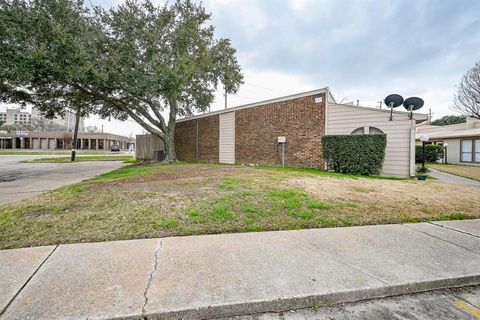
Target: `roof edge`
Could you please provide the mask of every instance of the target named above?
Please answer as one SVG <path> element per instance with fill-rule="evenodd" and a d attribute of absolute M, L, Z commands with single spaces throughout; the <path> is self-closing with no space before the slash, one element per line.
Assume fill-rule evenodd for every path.
<path fill-rule="evenodd" d="M 208 113 L 191 116 L 175 120 L 177 122 L 182 122 L 214 115 L 250 108 L 273 103 L 286 101 L 290 100 L 309 96 L 322 93 L 329 95 L 329 90 L 330 89 L 327 87 L 322 88 L 290 95 L 280 97 L 261 101 L 238 106 L 219 110 L 213 111 Z"/>
<path fill-rule="evenodd" d="M 391 112 L 390 109 L 381 109 L 373 107 L 359 106 L 349 104 L 335 103 L 331 103 L 331 105 L 337 105 L 354 108 L 357 109 L 368 110 L 389 113 Z M 414 120 L 420 121 L 427 120 L 428 118 L 428 114 L 418 113 L 413 112 L 414 117 L 415 116 L 422 116 L 425 118 L 423 119 L 416 119 Z M 399 111 L 393 110 L 394 115 L 395 114 L 407 114 L 410 112 L 406 111 Z"/>

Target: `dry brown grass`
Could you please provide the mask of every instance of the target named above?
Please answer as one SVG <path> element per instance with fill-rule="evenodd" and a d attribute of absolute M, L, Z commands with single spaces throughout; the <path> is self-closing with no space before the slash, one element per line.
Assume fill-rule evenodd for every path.
<path fill-rule="evenodd" d="M 442 184 L 438 181 L 394 180 L 363 178 L 328 173 L 317 170 L 305 170 L 200 164 L 180 164 L 168 165 L 154 164 L 129 166 L 101 176 L 92 180 L 56 190 L 16 204 L 0 208 L 0 248 L 8 248 L 63 243 L 112 240 L 198 234 L 328 227 L 388 223 L 414 222 L 428 220 L 474 218 L 480 218 L 479 190 L 475 188 Z"/>
<path fill-rule="evenodd" d="M 463 177 L 471 179 L 478 181 L 480 181 L 480 166 L 455 165 L 430 164 L 429 166 L 440 171 L 441 171 L 449 173 Z"/>

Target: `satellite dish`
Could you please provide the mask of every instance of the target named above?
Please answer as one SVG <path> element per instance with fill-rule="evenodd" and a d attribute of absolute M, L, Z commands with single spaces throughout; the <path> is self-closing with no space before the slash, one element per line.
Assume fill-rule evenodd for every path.
<path fill-rule="evenodd" d="M 424 102 L 421 98 L 415 97 L 409 97 L 411 98 L 407 98 L 403 103 L 404 106 L 406 110 L 410 111 L 410 113 L 409 118 L 412 119 L 413 117 L 413 111 L 422 108 L 424 104 Z"/>
<path fill-rule="evenodd" d="M 393 119 L 393 108 L 399 107 L 404 101 L 403 97 L 397 94 L 389 94 L 384 100 L 384 101 L 388 108 L 389 107 L 391 111 L 390 114 L 390 121 L 394 120 Z"/>
<path fill-rule="evenodd" d="M 424 103 L 424 102 L 421 98 L 415 97 L 409 97 L 411 98 L 407 98 L 403 103 L 404 107 L 409 111 L 412 111 L 417 110 L 423 107 Z"/>
<path fill-rule="evenodd" d="M 385 103 L 388 107 L 393 108 L 399 107 L 404 101 L 403 97 L 397 94 L 389 94 L 384 100 Z"/>

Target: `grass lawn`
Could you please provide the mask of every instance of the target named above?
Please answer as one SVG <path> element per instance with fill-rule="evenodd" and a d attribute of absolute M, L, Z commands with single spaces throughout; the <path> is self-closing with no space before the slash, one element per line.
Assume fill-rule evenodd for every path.
<path fill-rule="evenodd" d="M 437 170 L 449 173 L 460 176 L 478 181 L 480 181 L 480 166 L 455 165 L 447 164 L 448 165 L 442 164 L 429 164 L 428 166 Z"/>
<path fill-rule="evenodd" d="M 132 156 L 124 155 L 78 155 L 75 162 L 96 161 L 118 161 L 131 162 L 135 162 L 135 160 Z M 25 163 L 72 163 L 71 158 L 69 157 L 58 157 L 54 158 L 42 158 L 30 160 L 22 161 Z"/>
<path fill-rule="evenodd" d="M 11 248 L 51 244 L 201 234 L 328 227 L 425 221 L 432 220 L 480 218 L 480 191 L 474 187 L 446 185 L 436 181 L 424 181 L 364 178 L 328 173 L 321 170 L 220 165 L 210 164 L 134 164 L 97 177 L 93 179 L 56 190 L 19 203 L 0 208 L 0 248 Z"/>

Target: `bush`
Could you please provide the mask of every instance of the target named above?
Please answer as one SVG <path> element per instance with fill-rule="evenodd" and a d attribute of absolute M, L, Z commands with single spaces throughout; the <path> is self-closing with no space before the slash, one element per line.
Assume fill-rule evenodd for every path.
<path fill-rule="evenodd" d="M 444 157 L 444 149 L 442 145 L 427 144 L 425 147 L 425 161 L 428 162 L 436 162 Z M 422 146 L 416 146 L 416 150 L 415 155 L 416 163 L 421 163 L 422 161 Z"/>
<path fill-rule="evenodd" d="M 430 170 L 427 166 L 423 167 L 420 164 L 418 167 L 417 165 L 416 172 L 419 174 L 424 174 L 430 172 Z"/>
<path fill-rule="evenodd" d="M 386 143 L 386 135 L 382 134 L 373 134 L 371 135 L 327 135 L 322 137 L 323 157 L 330 168 L 339 173 L 367 175 L 376 175 L 380 174 L 384 162 Z"/>

